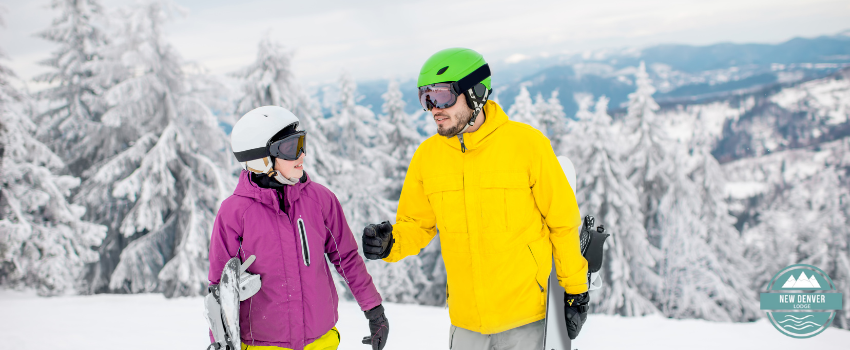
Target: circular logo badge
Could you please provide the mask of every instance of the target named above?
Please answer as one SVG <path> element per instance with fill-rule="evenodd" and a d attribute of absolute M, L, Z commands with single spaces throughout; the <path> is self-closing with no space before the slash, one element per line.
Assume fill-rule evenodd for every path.
<path fill-rule="evenodd" d="M 767 292 L 760 295 L 760 308 L 766 311 L 768 318 L 775 328 L 785 335 L 795 338 L 809 338 L 821 333 L 831 325 L 837 310 L 842 309 L 842 293 L 838 292 L 836 286 L 827 274 L 815 266 L 804 264 L 795 264 L 787 267 L 775 275 L 767 286 Z"/>

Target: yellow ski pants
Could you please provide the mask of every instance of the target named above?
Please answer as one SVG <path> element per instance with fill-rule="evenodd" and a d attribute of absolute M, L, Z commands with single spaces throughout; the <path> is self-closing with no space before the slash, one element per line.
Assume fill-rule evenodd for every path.
<path fill-rule="evenodd" d="M 340 336 L 338 331 L 335 327 L 315 341 L 305 346 L 304 350 L 336 350 L 340 343 Z M 291 349 L 272 346 L 253 346 L 243 343 L 241 347 L 242 350 L 291 350 Z"/>

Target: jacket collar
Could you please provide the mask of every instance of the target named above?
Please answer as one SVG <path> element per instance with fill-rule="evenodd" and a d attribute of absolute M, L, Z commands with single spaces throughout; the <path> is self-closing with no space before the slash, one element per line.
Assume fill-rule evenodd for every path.
<path fill-rule="evenodd" d="M 508 117 L 498 104 L 491 100 L 486 102 L 482 110 L 485 120 L 478 130 L 474 132 L 462 134 L 467 151 L 476 149 L 482 145 L 489 135 L 493 133 L 497 129 L 508 121 Z M 450 137 L 452 138 L 440 137 L 452 147 L 460 151 L 461 147 L 458 137 Z"/>
<path fill-rule="evenodd" d="M 251 180 L 249 171 L 242 170 L 235 190 L 233 194 L 244 197 L 251 198 L 259 202 L 274 208 L 279 208 L 278 196 L 275 189 L 260 187 Z M 284 187 L 286 198 L 293 203 L 300 197 L 301 190 L 311 182 L 310 178 L 305 170 L 300 182 L 293 185 L 289 185 Z"/>

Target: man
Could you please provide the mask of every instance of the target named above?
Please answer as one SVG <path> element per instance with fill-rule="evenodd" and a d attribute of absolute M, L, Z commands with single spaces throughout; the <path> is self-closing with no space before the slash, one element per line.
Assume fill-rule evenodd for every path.
<path fill-rule="evenodd" d="M 429 58 L 421 69 L 418 81 L 420 101 L 425 109 L 431 111 L 439 131 L 420 145 L 411 161 L 402 190 L 395 224 L 368 225 L 364 230 L 363 247 L 366 258 L 396 262 L 407 256 L 419 253 L 439 231 L 448 280 L 447 301 L 451 318 L 450 349 L 542 349 L 547 283 L 554 253 L 559 283 L 566 289 L 567 324 L 573 326 L 571 337 L 575 336 L 586 316 L 587 304 L 587 263 L 580 253 L 578 234 L 580 219 L 575 197 L 547 138 L 539 131 L 525 124 L 511 121 L 498 104 L 486 100 L 491 91 L 490 69 L 481 55 L 470 49 L 453 48 L 438 52 Z"/>

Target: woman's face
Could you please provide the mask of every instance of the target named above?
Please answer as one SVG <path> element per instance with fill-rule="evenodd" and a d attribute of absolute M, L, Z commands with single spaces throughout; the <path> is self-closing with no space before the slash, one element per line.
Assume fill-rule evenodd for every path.
<path fill-rule="evenodd" d="M 286 178 L 291 179 L 300 179 L 303 175 L 303 161 L 307 153 L 302 153 L 298 159 L 294 160 L 286 160 L 279 158 L 275 158 L 275 164 L 274 169 Z"/>

